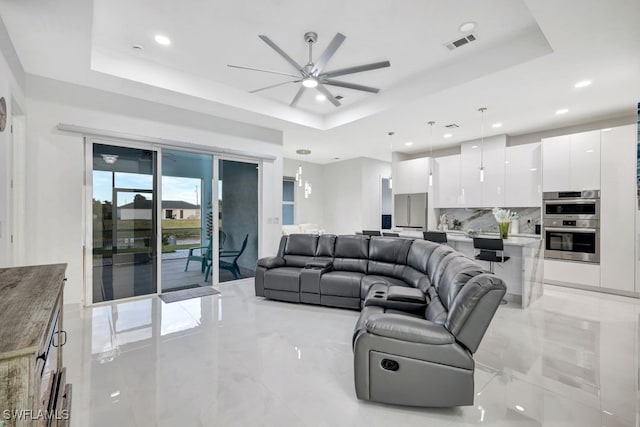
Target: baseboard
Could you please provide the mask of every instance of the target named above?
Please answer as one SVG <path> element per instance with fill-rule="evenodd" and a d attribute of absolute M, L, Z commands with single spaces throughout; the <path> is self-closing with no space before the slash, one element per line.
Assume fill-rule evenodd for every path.
<path fill-rule="evenodd" d="M 545 279 L 544 282 L 546 284 L 577 289 L 595 292 L 615 295 L 640 299 L 640 293 L 599 287 L 592 286 L 568 282 L 558 281 L 547 279 Z"/>

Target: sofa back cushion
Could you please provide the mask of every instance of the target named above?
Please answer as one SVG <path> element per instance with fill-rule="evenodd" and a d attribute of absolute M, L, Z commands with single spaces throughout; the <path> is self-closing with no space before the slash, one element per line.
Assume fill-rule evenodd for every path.
<path fill-rule="evenodd" d="M 427 261 L 427 270 L 426 272 L 433 285 L 436 286 L 435 277 L 438 267 L 440 263 L 446 256 L 454 251 L 451 247 L 444 245 L 438 245 L 432 252 Z"/>
<path fill-rule="evenodd" d="M 435 249 L 442 245 L 429 241 L 423 240 L 414 240 L 412 243 L 407 255 L 406 265 L 427 275 L 428 270 L 428 261 Z"/>
<path fill-rule="evenodd" d="M 466 346 L 472 353 L 476 351 L 506 291 L 506 286 L 502 280 L 493 274 L 485 273 L 474 276 L 468 280 L 450 303 L 445 326 L 456 338 L 456 340 Z"/>
<path fill-rule="evenodd" d="M 438 281 L 436 288 L 439 297 L 445 309 L 449 311 L 453 302 L 464 285 L 472 278 L 485 272 L 485 271 L 480 265 L 456 252 L 447 256 L 441 263 L 443 266 L 442 273 Z"/>
<path fill-rule="evenodd" d="M 306 263 L 312 260 L 316 252 L 318 240 L 318 236 L 306 234 L 292 234 L 286 237 L 287 239 L 284 250 L 284 258 L 287 266 L 298 267 L 305 267 Z"/>
<path fill-rule="evenodd" d="M 316 257 L 320 257 L 333 258 L 335 253 L 335 247 L 336 235 L 322 235 L 318 238 L 318 242 L 315 255 Z"/>
<path fill-rule="evenodd" d="M 368 265 L 367 273 L 371 275 L 380 275 L 401 278 L 406 263 L 407 255 L 411 246 L 411 240 L 392 237 L 371 237 L 369 242 Z"/>
<path fill-rule="evenodd" d="M 336 237 L 335 246 L 335 256 L 333 266 L 334 270 L 350 271 L 355 272 L 367 273 L 368 254 L 369 242 L 369 236 L 359 235 L 344 235 Z"/>

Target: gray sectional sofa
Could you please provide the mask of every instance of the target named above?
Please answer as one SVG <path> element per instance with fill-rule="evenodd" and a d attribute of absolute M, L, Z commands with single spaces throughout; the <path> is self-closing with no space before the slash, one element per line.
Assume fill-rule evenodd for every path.
<path fill-rule="evenodd" d="M 361 399 L 394 404 L 434 407 L 473 405 L 474 387 L 474 353 L 477 349 L 506 291 L 506 287 L 500 278 L 482 269 L 478 264 L 447 246 L 423 240 L 411 240 L 393 237 L 346 236 L 293 234 L 282 238 L 276 256 L 258 260 L 255 282 L 256 295 L 272 299 L 362 310 L 353 334 L 355 384 L 357 397 Z"/>

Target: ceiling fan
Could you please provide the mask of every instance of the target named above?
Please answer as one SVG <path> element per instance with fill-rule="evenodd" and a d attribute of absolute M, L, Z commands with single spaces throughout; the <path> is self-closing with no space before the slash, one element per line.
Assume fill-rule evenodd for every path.
<path fill-rule="evenodd" d="M 250 70 L 292 77 L 296 79 L 249 91 L 254 93 L 292 83 L 302 83 L 290 105 L 295 106 L 304 92 L 308 88 L 314 88 L 326 97 L 336 107 L 342 105 L 329 91 L 325 86 L 334 86 L 374 93 L 378 93 L 380 89 L 333 79 L 335 77 L 387 67 L 391 66 L 389 61 L 383 61 L 324 72 L 324 70 L 329 61 L 346 38 L 343 34 L 337 33 L 326 49 L 314 64 L 312 54 L 313 44 L 317 41 L 318 35 L 314 32 L 306 32 L 303 38 L 309 47 L 309 60 L 305 66 L 301 66 L 265 35 L 257 36 L 287 61 L 299 74 L 295 74 L 244 66 L 228 64 L 228 67 Z"/>

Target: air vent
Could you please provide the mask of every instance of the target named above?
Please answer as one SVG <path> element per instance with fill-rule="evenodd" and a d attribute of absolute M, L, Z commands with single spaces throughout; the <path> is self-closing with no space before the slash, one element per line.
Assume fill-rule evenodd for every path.
<path fill-rule="evenodd" d="M 448 125 L 447 125 L 444 127 L 450 129 L 459 128 L 459 125 L 454 123 Z"/>
<path fill-rule="evenodd" d="M 471 33 L 461 38 L 453 41 L 446 44 L 445 45 L 449 50 L 453 50 L 465 45 L 476 40 L 477 38 L 475 34 Z"/>

